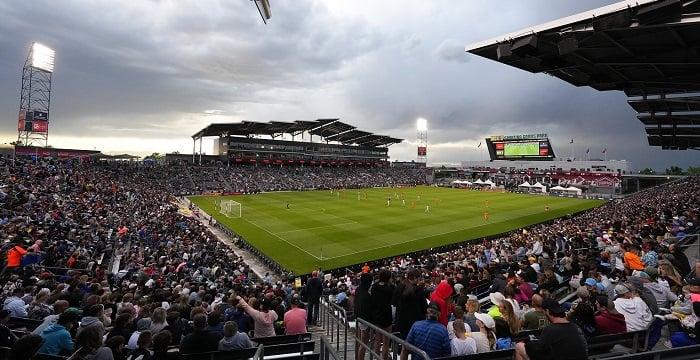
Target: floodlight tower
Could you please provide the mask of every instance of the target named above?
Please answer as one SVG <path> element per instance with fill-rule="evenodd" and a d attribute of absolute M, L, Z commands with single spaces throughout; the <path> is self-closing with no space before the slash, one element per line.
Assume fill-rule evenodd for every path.
<path fill-rule="evenodd" d="M 23 67 L 18 126 L 18 142 L 25 146 L 47 146 L 48 138 L 48 129 L 52 74 L 54 70 L 54 63 L 55 51 L 45 45 L 34 42 L 31 47 Z"/>
<path fill-rule="evenodd" d="M 427 120 L 423 118 L 419 118 L 416 123 L 417 133 L 417 162 L 427 163 Z"/>

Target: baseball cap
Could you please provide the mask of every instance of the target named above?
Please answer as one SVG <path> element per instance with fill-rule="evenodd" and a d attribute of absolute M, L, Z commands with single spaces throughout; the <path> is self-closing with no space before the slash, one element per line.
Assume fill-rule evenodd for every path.
<path fill-rule="evenodd" d="M 462 284 L 458 283 L 454 285 L 454 290 L 455 294 L 459 294 L 459 292 L 465 287 Z"/>
<path fill-rule="evenodd" d="M 551 299 L 545 299 L 542 306 L 544 309 L 556 314 L 561 314 L 565 312 L 565 310 L 558 301 Z"/>
<path fill-rule="evenodd" d="M 595 286 L 597 282 L 595 279 L 591 278 L 587 278 L 585 281 L 585 285 L 590 286 Z"/>
<path fill-rule="evenodd" d="M 489 293 L 489 298 L 492 304 L 496 305 L 500 305 L 505 299 L 504 295 L 501 293 L 499 292 Z"/>
<path fill-rule="evenodd" d="M 437 303 L 433 302 L 430 302 L 428 306 L 428 309 L 431 309 L 435 311 L 440 312 L 440 307 Z"/>
<path fill-rule="evenodd" d="M 620 296 L 624 294 L 629 292 L 630 290 L 627 286 L 620 284 L 619 284 L 615 286 L 614 291 L 616 296 Z"/>
<path fill-rule="evenodd" d="M 473 315 L 477 318 L 476 319 L 482 322 L 486 328 L 492 329 L 495 328 L 495 322 L 493 318 L 489 315 L 484 313 L 476 313 Z"/>
<path fill-rule="evenodd" d="M 656 268 L 652 267 L 646 267 L 643 272 L 649 275 L 649 277 L 657 277 L 658 275 L 658 271 Z"/>

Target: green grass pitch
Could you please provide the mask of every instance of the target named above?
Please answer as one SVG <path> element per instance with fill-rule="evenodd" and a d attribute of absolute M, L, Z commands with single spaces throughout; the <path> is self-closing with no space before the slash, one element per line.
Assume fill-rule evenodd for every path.
<path fill-rule="evenodd" d="M 363 262 L 502 233 L 601 205 L 602 201 L 444 188 L 422 187 L 411 188 L 377 188 L 357 190 L 325 191 L 279 192 L 239 196 L 194 196 L 190 198 L 197 206 L 240 235 L 263 252 L 297 274 L 307 273 L 316 268 L 331 269 Z M 220 213 L 216 203 L 224 198 L 242 203 L 242 218 L 228 218 Z M 430 205 L 430 212 L 426 212 L 426 205 Z M 392 198 L 388 207 L 387 198 Z"/>

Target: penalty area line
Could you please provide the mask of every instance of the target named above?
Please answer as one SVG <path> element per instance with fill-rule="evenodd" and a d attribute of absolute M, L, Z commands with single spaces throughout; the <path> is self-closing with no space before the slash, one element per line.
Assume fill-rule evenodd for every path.
<path fill-rule="evenodd" d="M 282 241 L 298 249 L 312 257 L 317 260 L 321 260 L 320 258 L 307 251 L 300 247 L 288 241 L 274 233 L 273 233 L 266 229 L 251 221 L 244 218 L 240 218 L 252 225 L 260 229 Z"/>

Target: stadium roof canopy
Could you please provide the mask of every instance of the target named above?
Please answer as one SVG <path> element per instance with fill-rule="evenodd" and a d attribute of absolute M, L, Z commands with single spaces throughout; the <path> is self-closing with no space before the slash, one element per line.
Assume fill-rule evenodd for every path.
<path fill-rule="evenodd" d="M 347 145 L 380 146 L 388 146 L 404 140 L 382 135 L 376 135 L 369 132 L 358 130 L 353 126 L 342 122 L 337 119 L 320 119 L 312 121 L 299 120 L 292 122 L 282 122 L 278 121 L 262 122 L 243 121 L 238 123 L 223 123 L 211 124 L 191 136 L 194 140 L 211 136 L 243 136 L 266 135 L 275 138 L 285 134 L 296 136 L 306 132 L 312 135 L 316 135 L 328 142 L 332 141 Z"/>
<path fill-rule="evenodd" d="M 624 91 L 630 98 L 628 102 L 639 114 L 639 118 L 647 127 L 649 144 L 667 149 L 700 149 L 700 139 L 695 128 L 697 121 L 689 123 L 677 112 L 700 112 L 700 0 L 631 0 L 620 2 L 466 46 L 468 52 L 534 73 L 546 73 L 577 86 L 588 86 L 601 91 L 612 90 Z M 700 116 L 694 113 L 693 120 Z"/>

